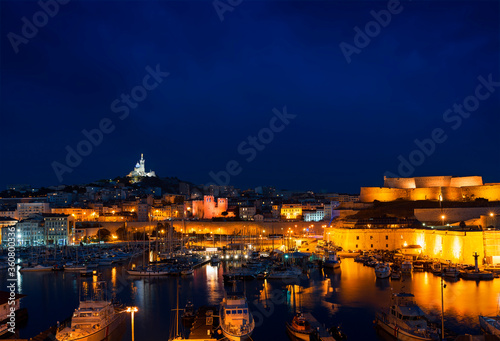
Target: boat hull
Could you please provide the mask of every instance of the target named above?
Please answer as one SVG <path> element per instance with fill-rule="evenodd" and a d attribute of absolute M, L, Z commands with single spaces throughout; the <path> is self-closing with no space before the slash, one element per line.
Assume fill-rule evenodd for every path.
<path fill-rule="evenodd" d="M 73 337 L 67 334 L 63 335 L 56 335 L 56 340 L 59 341 L 117 341 L 121 340 L 125 331 L 125 326 L 126 314 L 120 314 L 122 313 L 116 315 L 116 317 L 110 324 L 103 328 L 96 331 L 91 334 L 83 336 L 77 336 Z"/>
<path fill-rule="evenodd" d="M 293 340 L 308 341 L 316 341 L 317 339 L 315 335 L 314 331 L 309 332 L 299 331 L 295 329 L 287 322 L 286 324 L 287 332 L 292 338 Z"/>
<path fill-rule="evenodd" d="M 478 272 L 472 271 L 468 272 L 466 271 L 462 271 L 464 272 L 460 272 L 460 276 L 464 279 L 471 280 L 493 280 L 494 276 L 494 274 L 490 272 Z"/>
<path fill-rule="evenodd" d="M 435 339 L 423 337 L 411 334 L 405 331 L 400 329 L 394 324 L 390 322 L 384 320 L 377 315 L 375 320 L 375 324 L 382 329 L 393 336 L 398 340 L 403 341 L 432 341 Z"/>
<path fill-rule="evenodd" d="M 22 268 L 18 271 L 23 272 L 39 272 L 52 271 L 52 267 L 34 267 L 32 268 Z"/>
<path fill-rule="evenodd" d="M 136 276 L 163 276 L 168 275 L 171 273 L 167 271 L 149 271 L 131 270 L 127 270 L 127 272 L 129 275 Z"/>
<path fill-rule="evenodd" d="M 493 317 L 481 316 L 480 314 L 479 319 L 481 329 L 487 333 L 487 334 L 491 334 L 500 337 L 500 318 L 498 317 Z"/>

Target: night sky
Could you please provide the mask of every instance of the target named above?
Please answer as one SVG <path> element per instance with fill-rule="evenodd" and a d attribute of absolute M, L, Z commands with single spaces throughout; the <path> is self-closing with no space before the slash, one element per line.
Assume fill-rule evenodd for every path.
<path fill-rule="evenodd" d="M 500 182 L 500 14 L 498 1 L 406 1 L 389 5 L 395 13 L 387 12 L 388 2 L 366 2 L 217 0 L 219 14 L 211 1 L 62 1 L 54 17 L 36 13 L 42 10 L 38 2 L 1 1 L 1 190 L 9 183 L 27 183 L 36 186 L 83 183 L 128 174 L 144 152 L 147 167 L 161 176 L 177 177 L 195 183 L 215 182 L 209 174 L 230 168 L 241 172 L 229 178 L 229 184 L 241 188 L 271 185 L 277 188 L 357 193 L 360 186 L 382 186 L 384 174 L 402 176 L 455 175 L 482 175 L 485 182 Z M 87 155 L 70 168 L 66 162 L 67 146 L 76 151 L 78 144 Z M 91 131 L 103 124 L 106 131 L 91 144 L 81 130 Z M 248 136 L 258 136 L 266 142 L 250 147 Z M 22 26 L 33 24 L 34 16 L 40 26 L 35 33 Z M 384 26 L 376 23 L 372 13 L 379 13 Z M 401 160 L 413 160 L 414 166 L 400 166 Z M 123 101 L 132 92 L 138 100 Z M 58 179 L 53 165 L 62 166 Z M 345 58 L 342 47 L 352 53 Z M 415 140 L 424 141 L 419 150 Z M 372 37 L 365 35 L 367 26 Z"/>

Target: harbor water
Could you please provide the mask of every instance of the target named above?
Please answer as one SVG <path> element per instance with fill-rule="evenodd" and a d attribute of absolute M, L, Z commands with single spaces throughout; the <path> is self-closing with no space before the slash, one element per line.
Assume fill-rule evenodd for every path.
<path fill-rule="evenodd" d="M 413 293 L 417 302 L 426 313 L 439 323 L 441 314 L 441 278 L 429 272 L 416 272 L 399 280 L 376 279 L 374 269 L 350 259 L 344 259 L 339 270 L 311 268 L 298 280 L 264 280 L 258 279 L 238 283 L 239 288 L 245 292 L 256 323 L 252 338 L 257 341 L 272 340 L 288 340 L 284 323 L 290 320 L 296 311 L 310 312 L 318 321 L 326 326 L 340 325 L 349 340 L 391 340 L 390 336 L 374 328 L 373 322 L 376 310 L 387 306 L 392 292 L 404 291 Z M 195 269 L 194 274 L 189 276 L 135 277 L 128 275 L 123 265 L 98 268 L 107 284 L 109 295 L 127 306 L 136 306 L 139 310 L 134 316 L 135 341 L 166 341 L 173 326 L 177 294 L 177 282 L 179 286 L 179 308 L 183 308 L 189 299 L 197 307 L 208 305 L 219 305 L 226 290 L 232 290 L 231 286 L 224 285 L 222 276 L 230 264 L 225 263 L 217 266 L 205 265 Z M 78 273 L 59 272 L 18 273 L 18 292 L 28 296 L 22 299 L 22 306 L 28 308 L 29 320 L 19 332 L 19 337 L 27 339 L 70 317 L 77 304 L 82 281 L 92 281 L 80 277 Z M 445 278 L 444 300 L 445 327 L 459 334 L 480 334 L 478 314 L 496 315 L 498 310 L 498 294 L 500 290 L 500 279 L 479 282 L 460 279 L 451 281 Z M 128 316 L 124 340 L 131 340 L 131 322 Z M 0 280 L 5 291 L 7 286 L 7 272 L 3 271 Z"/>

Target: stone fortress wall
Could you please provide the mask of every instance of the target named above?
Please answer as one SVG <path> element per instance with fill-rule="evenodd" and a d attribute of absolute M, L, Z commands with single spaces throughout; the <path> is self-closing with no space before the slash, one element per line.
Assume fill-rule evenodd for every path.
<path fill-rule="evenodd" d="M 384 202 L 398 200 L 440 200 L 440 195 L 444 201 L 457 201 L 474 200 L 478 198 L 483 198 L 492 201 L 496 201 L 500 200 L 500 184 L 483 184 L 481 176 L 454 177 L 450 176 L 431 176 L 429 177 L 399 178 L 390 178 L 384 177 L 384 187 L 361 187 L 360 196 L 360 202 L 372 202 L 376 200 Z"/>

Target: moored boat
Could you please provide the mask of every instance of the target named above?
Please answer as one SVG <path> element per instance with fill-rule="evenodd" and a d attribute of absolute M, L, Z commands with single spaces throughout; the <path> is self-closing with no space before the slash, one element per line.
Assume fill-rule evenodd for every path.
<path fill-rule="evenodd" d="M 412 261 L 408 260 L 405 260 L 401 265 L 401 270 L 402 274 L 411 274 L 413 268 Z"/>
<path fill-rule="evenodd" d="M 287 333 L 295 340 L 313 341 L 318 340 L 317 334 L 316 330 L 313 329 L 310 324 L 307 320 L 302 313 L 297 313 L 293 318 L 291 324 L 290 322 L 286 322 Z"/>
<path fill-rule="evenodd" d="M 193 275 L 194 274 L 194 270 L 192 269 L 184 269 L 181 271 L 181 275 L 185 276 L 189 275 Z"/>
<path fill-rule="evenodd" d="M 438 275 L 442 274 L 443 269 L 442 266 L 441 262 L 435 262 L 431 264 L 431 269 L 433 273 L 434 274 Z"/>
<path fill-rule="evenodd" d="M 214 266 L 218 265 L 221 261 L 220 255 L 216 254 L 212 256 L 210 260 L 210 264 L 213 266 Z"/>
<path fill-rule="evenodd" d="M 246 298 L 243 294 L 231 293 L 224 298 L 220 306 L 220 315 L 221 321 L 220 323 L 223 335 L 229 340 L 238 341 L 249 340 L 255 325 L 253 317 L 248 307 L 248 304 Z"/>
<path fill-rule="evenodd" d="M 499 315 L 495 316 L 486 316 L 480 315 L 479 318 L 480 327 L 485 333 L 494 335 L 500 337 L 500 317 Z"/>
<path fill-rule="evenodd" d="M 29 266 L 23 267 L 18 271 L 23 272 L 35 272 L 48 271 L 52 271 L 53 266 L 36 265 L 34 266 Z"/>
<path fill-rule="evenodd" d="M 380 263 L 375 266 L 375 273 L 376 277 L 381 279 L 388 278 L 391 274 L 391 269 L 388 263 Z"/>
<path fill-rule="evenodd" d="M 375 320 L 376 325 L 392 335 L 398 340 L 407 341 L 428 341 L 440 339 L 439 330 L 435 328 L 430 327 L 424 314 L 420 307 L 415 303 L 413 294 L 400 292 L 402 293 L 393 294 L 391 298 L 391 304 L 388 311 L 377 312 Z"/>
<path fill-rule="evenodd" d="M 484 266 L 484 270 L 487 271 L 492 272 L 496 274 L 500 274 L 500 264 L 489 264 Z"/>
<path fill-rule="evenodd" d="M 450 265 L 443 270 L 444 276 L 450 278 L 458 278 L 460 273 L 458 267 L 450 264 Z"/>
<path fill-rule="evenodd" d="M 475 264 L 474 269 L 470 269 L 460 270 L 460 276 L 465 279 L 472 280 L 491 280 L 495 277 L 494 276 L 493 272 L 479 270 L 478 261 L 479 254 L 478 256 L 477 252 L 473 255 L 475 259 Z"/>
<path fill-rule="evenodd" d="M 140 267 L 138 268 L 126 270 L 129 275 L 138 276 L 162 276 L 169 275 L 170 271 L 169 270 L 155 267 L 150 267 L 144 268 Z"/>
<path fill-rule="evenodd" d="M 340 261 L 338 258 L 336 251 L 329 250 L 325 250 L 325 252 L 323 256 L 323 266 L 327 268 L 331 268 L 336 269 L 340 268 Z"/>
<path fill-rule="evenodd" d="M 397 280 L 401 279 L 401 272 L 399 271 L 392 271 L 391 274 L 391 279 L 393 280 Z"/>
<path fill-rule="evenodd" d="M 88 268 L 84 265 L 82 264 L 78 264 L 68 263 L 64 265 L 64 271 L 74 272 L 78 272 L 82 270 L 86 270 Z"/>
<path fill-rule="evenodd" d="M 101 291 L 101 297 L 96 298 L 84 301 L 80 301 L 80 305 L 73 313 L 70 326 L 62 326 L 56 333 L 56 340 L 61 341 L 99 341 L 116 339 L 120 339 L 118 335 L 124 332 L 124 323 L 127 315 L 120 307 L 113 304 L 109 301 L 104 299 Z"/>

